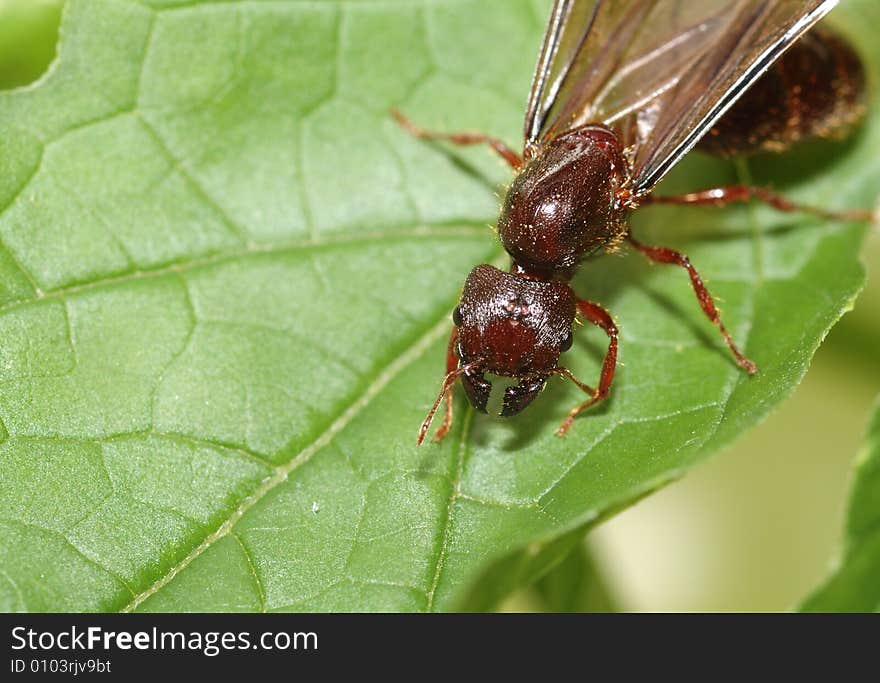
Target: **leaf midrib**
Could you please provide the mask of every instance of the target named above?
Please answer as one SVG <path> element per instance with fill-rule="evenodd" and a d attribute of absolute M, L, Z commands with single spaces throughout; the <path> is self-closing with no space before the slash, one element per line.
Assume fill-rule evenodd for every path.
<path fill-rule="evenodd" d="M 444 310 L 443 315 L 419 338 L 383 369 L 360 396 L 354 401 L 313 441 L 285 464 L 276 467 L 271 475 L 264 479 L 259 485 L 214 532 L 210 534 L 182 560 L 175 565 L 143 591 L 135 596 L 120 612 L 132 612 L 143 602 L 166 585 L 181 571 L 217 541 L 230 534 L 235 525 L 247 511 L 279 485 L 285 482 L 290 474 L 308 461 L 319 451 L 329 444 L 361 411 L 367 407 L 375 396 L 402 371 L 417 359 L 448 330 L 448 313 Z"/>

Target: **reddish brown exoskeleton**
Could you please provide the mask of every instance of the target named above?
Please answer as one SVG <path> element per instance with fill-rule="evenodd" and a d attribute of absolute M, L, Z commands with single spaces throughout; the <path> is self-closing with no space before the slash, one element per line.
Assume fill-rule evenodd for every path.
<path fill-rule="evenodd" d="M 651 195 L 658 182 L 694 146 L 726 155 L 785 148 L 802 137 L 836 135 L 853 124 L 863 112 L 864 71 L 858 56 L 839 36 L 821 27 L 805 33 L 837 3 L 833 0 L 556 0 L 541 50 L 526 113 L 524 150 L 521 156 L 499 140 L 478 134 L 447 134 L 425 131 L 394 110 L 396 120 L 414 136 L 465 145 L 488 144 L 517 171 L 498 219 L 498 236 L 513 262 L 509 273 L 483 263 L 470 272 L 455 310 L 447 357 L 447 373 L 438 397 L 418 433 L 420 444 L 441 401 L 446 398 L 446 416 L 434 439 L 438 441 L 449 431 L 452 419 L 452 388 L 459 378 L 473 407 L 486 412 L 492 387 L 485 374 L 516 378 L 519 382 L 505 390 L 501 415 L 515 415 L 531 403 L 554 373 L 572 380 L 589 398 L 571 409 L 556 433 L 564 436 L 578 414 L 608 396 L 616 366 L 618 329 L 610 314 L 599 304 L 578 298 L 568 284 L 584 257 L 626 243 L 656 262 L 678 265 L 686 270 L 703 311 L 719 330 L 739 367 L 753 375 L 758 367 L 741 352 L 723 324 L 712 297 L 688 257 L 669 248 L 645 245 L 633 236 L 627 224 L 629 213 L 648 202 L 717 206 L 756 198 L 782 211 L 803 211 L 834 219 L 871 220 L 870 211 L 834 212 L 798 205 L 766 189 L 746 186 L 717 187 L 670 198 Z M 596 388 L 583 384 L 558 362 L 560 355 L 572 345 L 572 325 L 577 313 L 606 332 L 610 341 Z"/>

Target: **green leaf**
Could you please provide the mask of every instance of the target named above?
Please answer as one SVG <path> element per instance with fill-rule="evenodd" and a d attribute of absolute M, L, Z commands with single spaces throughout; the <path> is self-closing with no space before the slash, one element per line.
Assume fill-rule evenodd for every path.
<path fill-rule="evenodd" d="M 603 581 L 599 569 L 583 541 L 558 565 L 540 579 L 534 587 L 541 599 L 544 610 L 548 612 L 578 612 L 605 613 L 614 611 L 614 599 Z"/>
<path fill-rule="evenodd" d="M 865 226 L 828 224 L 753 207 L 721 211 L 651 208 L 634 219 L 641 239 L 685 248 L 722 299 L 727 325 L 762 369 L 754 379 L 743 376 L 697 306 L 684 273 L 611 256 L 588 263 L 574 283 L 578 293 L 609 306 L 622 328 L 622 363 L 611 401 L 578 420 L 564 441 L 552 432 L 579 394 L 570 386 L 555 382 L 527 413 L 506 422 L 471 414 L 459 395 L 454 431 L 441 446 L 414 447 L 415 432 L 440 385 L 449 317 L 469 268 L 502 255 L 491 230 L 508 171 L 483 149 L 451 150 L 409 138 L 388 118 L 394 104 L 429 128 L 486 130 L 515 143 L 548 4 L 545 0 L 427 0 L 408 2 L 235 2 L 70 0 L 64 9 L 58 60 L 39 83 L 0 95 L 0 550 L 0 607 L 11 610 L 447 610 L 472 604 L 481 575 L 526 552 L 542 561 L 516 564 L 524 581 L 553 565 L 583 529 L 680 475 L 763 417 L 800 381 L 819 342 L 854 298 L 864 278 L 857 257 Z M 830 207 L 868 205 L 879 182 L 877 108 L 868 123 L 847 145 L 810 145 L 786 160 L 759 159 L 747 169 L 760 183 L 776 178 L 789 195 Z M 880 48 L 872 32 L 880 17 L 874 0 L 857 0 L 835 14 L 874 66 L 880 63 Z M 668 192 L 737 180 L 737 170 L 725 162 L 693 156 L 665 184 Z M 605 343 L 599 330 L 584 328 L 569 356 L 572 369 L 589 383 L 597 376 Z M 518 581 L 497 573 L 506 591 Z"/>
<path fill-rule="evenodd" d="M 844 533 L 844 545 L 837 566 L 829 578 L 799 606 L 802 611 L 817 612 L 880 612 L 880 504 L 880 403 L 879 401 L 868 429 L 865 446 L 856 460 L 854 483 L 851 491 Z"/>

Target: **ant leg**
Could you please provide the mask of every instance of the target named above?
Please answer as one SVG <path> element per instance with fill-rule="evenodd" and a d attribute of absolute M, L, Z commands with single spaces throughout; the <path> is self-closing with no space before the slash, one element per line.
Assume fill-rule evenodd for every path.
<path fill-rule="evenodd" d="M 446 393 L 444 418 L 442 424 L 435 433 L 434 440 L 437 444 L 443 439 L 450 430 L 453 418 L 453 405 L 454 383 Z M 450 335 L 447 351 L 446 368 L 447 374 L 454 372 L 457 368 L 459 362 L 455 349 L 459 333 L 459 328 L 454 326 Z"/>
<path fill-rule="evenodd" d="M 742 185 L 730 185 L 674 196 L 657 196 L 649 195 L 642 200 L 646 204 L 672 204 L 697 206 L 706 205 L 721 207 L 732 203 L 743 202 L 755 199 L 764 203 L 781 212 L 801 212 L 811 214 L 829 220 L 860 221 L 870 222 L 874 220 L 872 212 L 868 210 L 829 211 L 821 208 L 796 203 L 766 188 Z"/>
<path fill-rule="evenodd" d="M 456 145 L 467 146 L 481 144 L 487 144 L 509 164 L 513 169 L 519 169 L 523 162 L 521 156 L 499 139 L 476 133 L 447 133 L 428 131 L 416 125 L 395 108 L 391 110 L 391 115 L 404 130 L 415 137 L 422 139 L 446 141 Z"/>
<path fill-rule="evenodd" d="M 446 372 L 442 388 L 437 400 L 420 428 L 417 443 L 421 445 L 431 421 L 441 400 L 445 399 L 445 410 L 444 419 L 434 436 L 434 441 L 439 443 L 449 431 L 452 423 L 453 415 L 453 399 L 454 383 L 461 373 L 458 367 L 458 358 L 455 352 L 455 348 L 458 338 L 459 328 L 455 325 L 451 332 L 447 349 Z"/>
<path fill-rule="evenodd" d="M 573 421 L 578 414 L 607 397 L 612 383 L 616 367 L 618 343 L 618 331 L 617 327 L 608 311 L 598 304 L 588 301 L 578 299 L 577 304 L 578 311 L 590 322 L 604 330 L 609 338 L 609 345 L 603 363 L 598 388 L 594 389 L 576 379 L 566 367 L 556 368 L 553 372 L 564 376 L 570 379 L 591 398 L 571 409 L 556 432 L 556 436 L 564 436 L 572 425 Z"/>
<path fill-rule="evenodd" d="M 678 265 L 687 270 L 695 293 L 702 308 L 707 317 L 717 326 L 727 345 L 733 354 L 738 365 L 751 375 L 757 372 L 757 367 L 755 363 L 743 355 L 736 345 L 722 322 L 711 295 L 698 272 L 690 262 L 686 255 L 668 248 L 648 246 L 637 241 L 631 233 L 627 233 L 627 239 L 633 246 L 654 262 Z"/>

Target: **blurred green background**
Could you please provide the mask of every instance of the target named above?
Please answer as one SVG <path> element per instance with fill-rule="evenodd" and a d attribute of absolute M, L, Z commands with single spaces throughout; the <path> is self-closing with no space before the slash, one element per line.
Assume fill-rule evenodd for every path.
<path fill-rule="evenodd" d="M 37 78 L 46 68 L 54 57 L 59 23 L 63 0 L 0 0 L 0 89 L 5 89 L 26 84 Z"/>
<path fill-rule="evenodd" d="M 805 380 L 790 399 L 763 424 L 686 477 L 603 524 L 586 541 L 593 562 L 570 562 L 568 570 L 601 577 L 614 607 L 619 610 L 772 611 L 789 609 L 826 575 L 839 543 L 852 461 L 859 446 L 872 404 L 880 386 L 880 229 L 874 228 L 863 252 L 869 281 L 855 308 L 835 328 L 817 354 Z M 63 0 L 0 0 L 0 90 L 22 86 L 39 78 L 54 57 Z M 560 586 L 520 591 L 501 606 L 508 610 L 539 610 L 547 607 L 546 597 Z M 587 602 L 596 605 L 595 593 Z"/>

